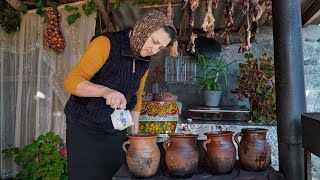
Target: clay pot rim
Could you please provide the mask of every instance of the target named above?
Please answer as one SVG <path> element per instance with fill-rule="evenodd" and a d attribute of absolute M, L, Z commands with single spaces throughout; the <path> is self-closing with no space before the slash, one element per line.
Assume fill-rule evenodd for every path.
<path fill-rule="evenodd" d="M 189 137 L 193 137 L 197 138 L 199 136 L 196 134 L 187 134 L 179 133 L 175 133 L 168 136 L 171 137 L 175 137 L 179 138 L 182 137 L 180 138 Z"/>
<path fill-rule="evenodd" d="M 268 130 L 269 129 L 261 128 L 244 128 L 240 130 L 245 133 L 248 132 L 267 132 Z"/>
<path fill-rule="evenodd" d="M 151 138 L 158 137 L 158 134 L 148 133 L 136 133 L 134 134 L 128 134 L 127 137 L 134 138 L 142 138 L 140 137 L 147 138 Z"/>
<path fill-rule="evenodd" d="M 232 131 L 213 131 L 205 133 L 206 136 L 223 136 L 232 135 L 235 133 Z"/>

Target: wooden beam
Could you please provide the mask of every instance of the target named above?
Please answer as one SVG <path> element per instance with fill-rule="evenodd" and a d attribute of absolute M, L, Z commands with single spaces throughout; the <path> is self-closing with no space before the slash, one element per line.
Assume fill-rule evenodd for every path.
<path fill-rule="evenodd" d="M 23 5 L 19 0 L 6 0 L 6 2 L 10 4 L 14 9 L 18 10 L 19 7 Z"/>
<path fill-rule="evenodd" d="M 146 9 L 151 8 L 157 8 L 166 7 L 169 5 L 167 4 L 158 4 L 160 5 L 156 4 L 154 5 L 145 5 L 140 8 L 142 8 Z M 174 7 L 175 6 L 179 6 L 182 4 L 180 3 L 176 3 L 171 5 Z"/>
<path fill-rule="evenodd" d="M 87 2 L 87 0 L 83 0 L 79 1 L 72 3 L 61 5 L 57 6 L 57 9 L 61 10 L 59 9 L 64 9 L 66 5 L 75 6 L 77 6 L 83 4 Z M 28 13 L 32 13 L 37 11 L 37 9 L 31 9 L 33 10 L 29 10 Z M 46 7 L 42 9 L 46 10 L 49 9 L 47 8 L 49 7 Z"/>
<path fill-rule="evenodd" d="M 86 0 L 58 0 L 60 1 L 56 4 L 59 5 L 74 3 L 84 1 Z M 25 0 L 21 1 L 22 6 L 23 5 L 30 6 L 35 6 L 35 0 Z"/>
<path fill-rule="evenodd" d="M 312 4 L 311 2 L 310 4 L 302 14 L 302 25 L 305 26 L 306 26 L 313 22 L 316 18 L 320 16 L 320 1 L 318 0 L 313 0 Z"/>
<path fill-rule="evenodd" d="M 110 23 L 109 19 L 109 15 L 106 10 L 106 9 L 102 0 L 93 0 L 99 10 L 99 11 L 101 14 L 102 19 L 105 25 L 108 26 L 109 26 L 109 21 Z"/>
<path fill-rule="evenodd" d="M 122 2 L 133 2 L 136 0 L 125 0 Z M 111 4 L 112 3 L 114 3 L 119 0 L 109 0 Z M 241 2 L 241 0 L 231 0 L 234 2 Z M 200 0 L 200 2 L 206 2 L 206 0 Z M 172 3 L 178 2 L 182 2 L 180 1 L 172 1 Z M 260 0 L 258 1 L 262 2 L 265 0 Z"/>
<path fill-rule="evenodd" d="M 110 13 L 111 9 L 110 5 L 111 7 L 109 0 L 105 0 L 105 8 L 104 8 L 106 12 L 107 17 L 106 18 L 107 24 L 104 25 L 106 25 L 105 29 L 107 33 L 108 32 L 110 31 L 109 27 L 110 29 Z"/>

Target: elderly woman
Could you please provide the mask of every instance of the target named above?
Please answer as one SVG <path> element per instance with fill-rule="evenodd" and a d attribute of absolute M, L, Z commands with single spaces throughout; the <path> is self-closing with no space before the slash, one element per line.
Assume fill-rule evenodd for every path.
<path fill-rule="evenodd" d="M 150 62 L 150 57 L 156 54 L 172 43 L 176 35 L 176 31 L 171 21 L 162 13 L 152 9 L 141 16 L 132 29 L 95 36 L 87 48 L 80 61 L 71 71 L 65 81 L 65 89 L 72 94 L 66 105 L 65 110 L 67 122 L 68 175 L 70 180 L 90 180 L 111 179 L 116 172 L 125 161 L 125 155 L 121 147 L 123 142 L 126 138 L 126 130 L 118 130 L 114 127 L 111 115 L 117 109 L 124 109 L 129 110 L 134 124 L 130 127 L 132 132 L 137 133 L 138 129 L 138 121 L 140 113 L 142 98 L 142 94 L 147 76 Z"/>

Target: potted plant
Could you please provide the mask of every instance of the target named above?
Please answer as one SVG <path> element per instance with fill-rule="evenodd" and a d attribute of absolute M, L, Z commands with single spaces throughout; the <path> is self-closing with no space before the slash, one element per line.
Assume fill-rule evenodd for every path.
<path fill-rule="evenodd" d="M 201 68 L 202 75 L 200 78 L 200 83 L 202 91 L 203 89 L 204 104 L 207 106 L 218 106 L 220 101 L 221 95 L 222 94 L 221 87 L 222 85 L 227 84 L 228 80 L 228 69 L 229 65 L 235 62 L 235 61 L 229 63 L 225 63 L 223 56 L 214 57 L 216 56 L 208 57 L 206 57 L 202 55 L 198 52 L 196 52 L 197 65 Z"/>
<path fill-rule="evenodd" d="M 250 107 L 253 116 L 254 122 L 267 125 L 272 125 L 276 123 L 276 105 L 275 82 L 275 78 L 274 65 L 273 58 L 266 53 L 268 52 L 264 52 L 261 57 L 254 57 L 254 53 L 247 53 L 243 56 L 246 58 L 246 62 L 239 64 L 240 73 L 237 79 L 239 83 L 239 87 L 232 92 L 238 94 L 238 99 L 242 101 L 244 97 L 249 99 Z"/>
<path fill-rule="evenodd" d="M 163 65 L 157 65 L 159 66 L 155 66 L 153 70 L 148 77 L 152 86 L 152 94 L 155 95 L 159 93 L 159 84 L 161 84 L 165 81 L 164 80 L 165 69 Z"/>
<path fill-rule="evenodd" d="M 9 148 L 1 151 L 5 154 L 5 158 L 10 160 L 14 160 L 19 167 L 19 172 L 16 177 L 16 179 L 47 179 L 66 180 L 67 178 L 66 165 L 67 167 L 67 152 L 61 138 L 57 134 L 56 136 L 53 132 L 49 132 L 44 135 L 40 135 L 37 139 L 33 138 L 31 143 L 27 145 L 21 149 L 17 147 Z"/>

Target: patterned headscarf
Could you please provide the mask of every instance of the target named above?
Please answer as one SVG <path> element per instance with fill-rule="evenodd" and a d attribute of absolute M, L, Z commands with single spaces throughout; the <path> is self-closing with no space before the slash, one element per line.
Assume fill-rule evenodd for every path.
<path fill-rule="evenodd" d="M 176 30 L 172 22 L 169 18 L 167 18 L 165 14 L 159 11 L 155 10 L 150 10 L 143 14 L 135 24 L 133 27 L 132 32 L 130 38 L 130 45 L 134 55 L 136 57 L 140 56 L 140 52 L 144 44 L 150 35 L 156 30 L 164 26 L 168 26 L 172 28 L 173 28 L 175 32 Z"/>

